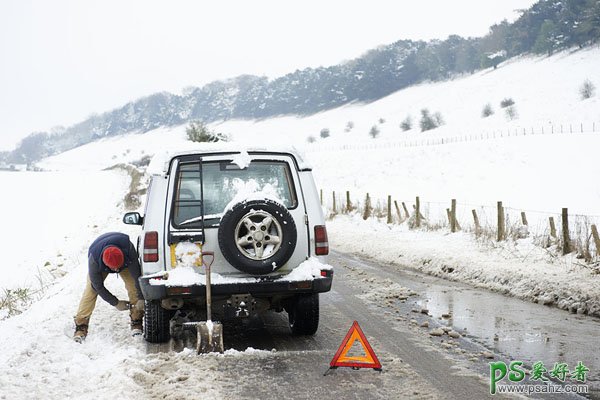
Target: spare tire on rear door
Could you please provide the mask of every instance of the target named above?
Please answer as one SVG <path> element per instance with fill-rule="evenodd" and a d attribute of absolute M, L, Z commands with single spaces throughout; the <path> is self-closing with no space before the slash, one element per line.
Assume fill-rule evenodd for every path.
<path fill-rule="evenodd" d="M 227 261 L 238 270 L 251 274 L 265 274 L 275 271 L 286 263 L 292 255 L 296 246 L 297 234 L 295 223 L 293 218 L 286 207 L 272 200 L 264 199 L 262 200 L 254 200 L 238 203 L 225 213 L 221 220 L 218 233 L 218 238 L 220 250 Z"/>

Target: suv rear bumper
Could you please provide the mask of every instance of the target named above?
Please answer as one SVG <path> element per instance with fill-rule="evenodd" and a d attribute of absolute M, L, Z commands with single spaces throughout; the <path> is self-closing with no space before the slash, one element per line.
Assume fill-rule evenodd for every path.
<path fill-rule="evenodd" d="M 330 291 L 333 278 L 332 273 L 330 276 L 317 278 L 313 280 L 301 281 L 265 281 L 245 283 L 211 284 L 211 292 L 212 296 L 243 294 L 250 294 L 256 297 L 267 297 L 308 293 L 320 293 Z M 145 300 L 162 300 L 168 298 L 197 298 L 206 296 L 206 285 L 178 286 L 154 285 L 149 284 L 150 278 L 141 276 L 139 279 L 141 289 Z"/>

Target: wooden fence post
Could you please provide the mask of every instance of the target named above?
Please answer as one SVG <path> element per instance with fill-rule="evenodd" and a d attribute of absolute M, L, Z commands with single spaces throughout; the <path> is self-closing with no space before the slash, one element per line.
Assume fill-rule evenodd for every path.
<path fill-rule="evenodd" d="M 320 192 L 320 201 L 322 207 L 323 204 L 323 189 L 321 189 Z"/>
<path fill-rule="evenodd" d="M 448 218 L 448 222 L 451 228 L 451 232 L 452 230 L 452 217 L 451 210 L 448 208 L 446 208 L 447 218 Z"/>
<path fill-rule="evenodd" d="M 366 220 L 371 216 L 371 202 L 369 194 L 367 193 L 366 195 L 364 212 L 363 213 L 363 219 Z"/>
<path fill-rule="evenodd" d="M 456 209 L 456 199 L 452 199 L 451 202 L 451 232 L 454 233 L 456 232 L 457 228 Z"/>
<path fill-rule="evenodd" d="M 403 222 L 403 219 L 398 205 L 397 201 L 394 201 L 394 203 L 398 218 L 398 222 L 401 223 Z"/>
<path fill-rule="evenodd" d="M 346 191 L 346 210 L 348 213 L 352 211 L 352 204 L 350 198 L 350 192 L 348 191 Z"/>
<path fill-rule="evenodd" d="M 481 233 L 481 228 L 477 214 L 475 209 L 473 209 L 472 212 L 474 220 L 475 230 L 476 237 L 477 235 L 478 237 Z"/>
<path fill-rule="evenodd" d="M 387 223 L 390 224 L 393 222 L 392 216 L 391 205 L 391 195 L 388 195 L 387 212 Z"/>
<path fill-rule="evenodd" d="M 502 201 L 498 201 L 500 202 L 497 202 L 498 214 L 497 223 L 498 227 L 497 232 L 497 241 L 501 241 L 505 239 L 505 220 L 504 209 L 502 203 Z"/>
<path fill-rule="evenodd" d="M 333 196 L 332 194 L 333 201 L 333 205 L 332 210 L 335 215 L 337 213 L 336 206 L 336 200 L 335 191 L 333 191 Z"/>
<path fill-rule="evenodd" d="M 407 207 L 405 203 L 406 202 L 402 202 L 403 209 L 405 213 L 405 219 L 409 219 L 410 217 L 410 215 Z"/>
<path fill-rule="evenodd" d="M 568 209 L 566 208 L 562 208 L 562 226 L 563 248 L 563 255 L 565 255 L 571 252 L 570 241 L 569 229 L 568 220 Z"/>
<path fill-rule="evenodd" d="M 522 224 L 528 226 L 528 222 L 526 217 L 526 213 L 523 211 L 522 213 L 521 211 Z"/>
<path fill-rule="evenodd" d="M 550 229 L 550 233 L 551 237 L 556 238 L 557 238 L 557 235 L 556 228 L 554 219 L 551 215 L 549 218 Z"/>
<path fill-rule="evenodd" d="M 421 222 L 420 205 L 420 200 L 418 195 L 416 198 L 415 213 L 416 228 L 420 227 Z"/>
<path fill-rule="evenodd" d="M 595 245 L 596 249 L 596 254 L 597 256 L 600 255 L 600 238 L 596 225 L 592 224 L 591 226 L 591 230 Z"/>

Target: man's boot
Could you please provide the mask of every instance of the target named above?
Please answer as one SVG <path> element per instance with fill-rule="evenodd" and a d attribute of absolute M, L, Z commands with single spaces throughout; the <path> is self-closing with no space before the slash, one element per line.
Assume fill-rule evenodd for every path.
<path fill-rule="evenodd" d="M 132 336 L 138 336 L 142 334 L 143 332 L 143 327 L 142 320 L 133 320 L 132 318 L 131 323 L 131 330 Z"/>
<path fill-rule="evenodd" d="M 82 343 L 85 339 L 87 335 L 88 331 L 88 325 L 86 324 L 81 324 L 76 326 L 75 332 L 73 338 L 77 343 Z"/>

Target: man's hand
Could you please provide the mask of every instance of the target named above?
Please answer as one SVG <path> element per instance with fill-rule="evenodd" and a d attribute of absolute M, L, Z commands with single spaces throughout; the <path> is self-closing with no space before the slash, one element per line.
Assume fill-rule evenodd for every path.
<path fill-rule="evenodd" d="M 143 299 L 141 299 L 137 301 L 135 305 L 135 308 L 140 311 L 143 312 L 145 307 L 145 303 Z"/>
<path fill-rule="evenodd" d="M 116 309 L 120 311 L 125 311 L 129 309 L 129 307 L 130 303 L 126 301 L 120 300 L 119 300 L 117 304 L 115 306 Z"/>

